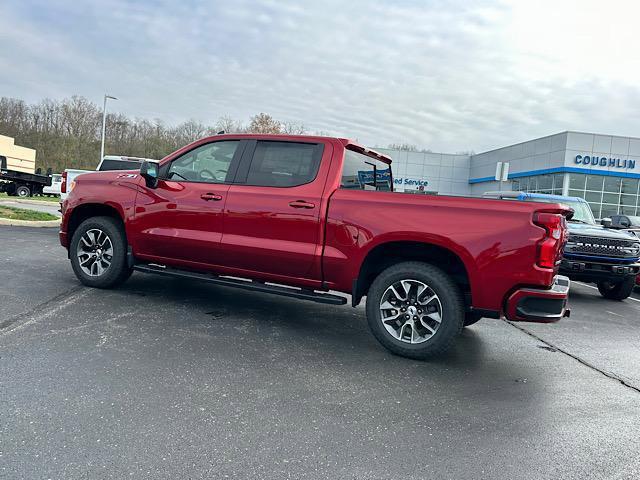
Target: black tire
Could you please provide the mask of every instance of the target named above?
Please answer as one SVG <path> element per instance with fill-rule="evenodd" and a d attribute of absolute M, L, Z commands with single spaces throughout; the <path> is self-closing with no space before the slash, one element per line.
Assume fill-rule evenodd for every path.
<path fill-rule="evenodd" d="M 463 326 L 466 327 L 472 325 L 476 323 L 481 319 L 483 318 L 481 315 L 476 312 L 467 312 L 465 315 L 464 322 Z"/>
<path fill-rule="evenodd" d="M 421 262 L 403 262 L 392 266 L 383 271 L 373 282 L 367 294 L 366 309 L 368 324 L 373 334 L 382 345 L 394 354 L 410 358 L 422 360 L 438 356 L 451 347 L 457 335 L 461 332 L 464 321 L 464 304 L 462 295 L 458 287 L 449 276 L 439 269 L 429 264 Z M 394 337 L 383 325 L 380 305 L 386 290 L 395 283 L 405 279 L 409 279 L 424 283 L 438 296 L 442 309 L 440 324 L 431 337 L 421 343 L 408 343 Z"/>
<path fill-rule="evenodd" d="M 127 260 L 127 243 L 123 227 L 120 222 L 110 217 L 100 216 L 90 218 L 81 223 L 74 233 L 71 242 L 69 251 L 71 264 L 75 274 L 82 284 L 96 288 L 110 288 L 121 284 L 131 276 L 132 270 L 128 267 Z M 100 276 L 91 276 L 82 269 L 78 256 L 78 245 L 81 239 L 89 230 L 99 230 L 108 236 L 112 246 L 113 252 L 110 265 L 104 271 Z"/>
<path fill-rule="evenodd" d="M 29 197 L 33 194 L 32 193 L 29 187 L 25 185 L 21 185 L 17 187 L 15 191 L 15 195 L 19 197 Z"/>
<path fill-rule="evenodd" d="M 597 286 L 600 293 L 604 298 L 621 301 L 629 297 L 633 291 L 635 284 L 635 277 L 628 277 L 623 280 L 615 283 L 606 281 L 598 282 Z"/>

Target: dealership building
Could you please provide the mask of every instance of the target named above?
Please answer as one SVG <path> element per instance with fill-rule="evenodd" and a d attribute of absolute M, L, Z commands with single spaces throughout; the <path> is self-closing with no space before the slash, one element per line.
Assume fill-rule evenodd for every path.
<path fill-rule="evenodd" d="M 462 195 L 481 196 L 485 191 L 513 190 L 574 196 L 584 198 L 589 202 L 596 218 L 601 218 L 617 213 L 640 216 L 640 138 L 596 134 L 568 131 L 476 154 L 471 155 L 424 152 L 411 152 L 376 148 L 393 158 L 394 190 L 410 193 L 427 193 L 447 195 Z M 495 181 L 498 162 L 509 163 L 508 174 L 504 182 Z"/>

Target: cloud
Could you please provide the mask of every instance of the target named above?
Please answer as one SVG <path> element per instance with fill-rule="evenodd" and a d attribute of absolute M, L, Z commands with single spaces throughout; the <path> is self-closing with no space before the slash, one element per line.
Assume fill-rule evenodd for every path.
<path fill-rule="evenodd" d="M 105 91 L 121 98 L 111 107 L 130 115 L 176 122 L 191 118 L 211 123 L 224 114 L 243 120 L 262 110 L 282 120 L 304 123 L 308 128 L 355 138 L 366 144 L 411 143 L 437 151 L 482 150 L 568 129 L 628 135 L 640 135 L 640 88 L 636 80 L 640 72 L 640 59 L 633 40 L 634 22 L 640 12 L 634 1 L 620 2 L 615 9 L 603 2 L 522 2 L 414 1 L 386 2 L 350 1 L 301 2 L 240 0 L 232 2 L 107 0 L 98 2 L 25 2 L 0 5 L 0 67 L 13 73 L 2 81 L 0 94 L 34 100 L 80 94 L 99 101 Z"/>

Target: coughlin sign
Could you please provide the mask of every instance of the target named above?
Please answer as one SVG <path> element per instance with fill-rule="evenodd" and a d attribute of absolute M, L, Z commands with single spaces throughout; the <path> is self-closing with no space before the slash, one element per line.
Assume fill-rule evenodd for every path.
<path fill-rule="evenodd" d="M 622 169 L 635 169 L 636 164 L 636 160 L 632 159 L 624 159 L 609 157 L 602 157 L 586 155 L 579 155 L 581 154 L 575 156 L 575 163 L 582 165 L 589 165 Z"/>

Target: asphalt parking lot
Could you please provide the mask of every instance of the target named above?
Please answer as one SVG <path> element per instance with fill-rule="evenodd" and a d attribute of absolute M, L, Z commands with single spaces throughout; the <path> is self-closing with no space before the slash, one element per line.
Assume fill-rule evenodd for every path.
<path fill-rule="evenodd" d="M 419 362 L 389 355 L 369 334 L 362 308 L 336 307 L 137 273 L 119 289 L 104 292 L 79 286 L 53 229 L 0 228 L 0 478 L 404 478 L 524 478 L 529 479 L 640 478 L 640 294 L 621 303 L 604 300 L 590 287 L 574 283 L 571 296 L 572 316 L 554 325 L 512 324 L 497 320 L 484 320 L 464 331 L 455 349 L 438 361 Z"/>

